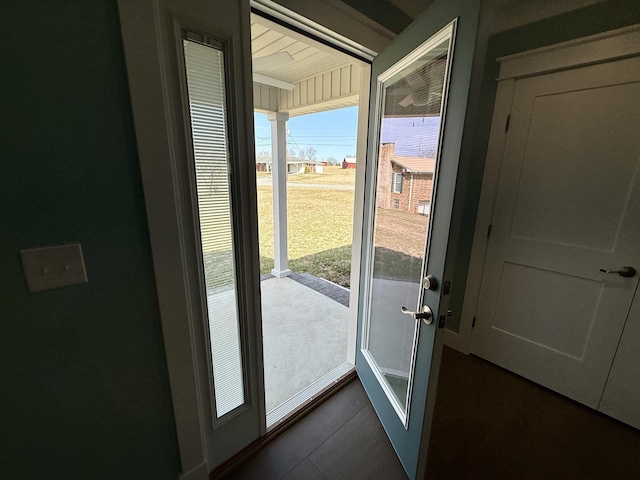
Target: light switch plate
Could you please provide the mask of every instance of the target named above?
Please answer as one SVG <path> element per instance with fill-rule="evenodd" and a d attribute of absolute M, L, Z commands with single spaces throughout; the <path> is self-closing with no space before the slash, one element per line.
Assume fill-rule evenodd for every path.
<path fill-rule="evenodd" d="M 21 255 L 24 270 L 30 292 L 34 292 L 87 282 L 87 278 L 80 244 L 71 244 L 67 245 L 22 250 Z"/>

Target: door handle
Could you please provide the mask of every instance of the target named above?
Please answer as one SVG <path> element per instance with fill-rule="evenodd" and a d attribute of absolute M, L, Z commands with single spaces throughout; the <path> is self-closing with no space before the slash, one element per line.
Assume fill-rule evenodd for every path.
<path fill-rule="evenodd" d="M 416 320 L 424 320 L 425 324 L 430 325 L 433 321 L 433 311 L 426 305 L 422 307 L 422 312 L 414 312 L 410 311 L 403 306 L 401 307 L 401 311 L 403 314 L 410 315 Z"/>
<path fill-rule="evenodd" d="M 600 272 L 607 273 L 607 274 L 616 273 L 623 277 L 625 277 L 630 278 L 635 276 L 637 272 L 636 273 L 636 269 L 630 266 L 623 266 L 618 270 L 614 270 L 600 269 Z"/>

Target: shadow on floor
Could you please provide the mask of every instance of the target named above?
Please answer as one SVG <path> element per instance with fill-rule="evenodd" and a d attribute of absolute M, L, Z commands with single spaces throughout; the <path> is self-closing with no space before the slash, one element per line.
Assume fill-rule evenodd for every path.
<path fill-rule="evenodd" d="M 551 480 L 640 479 L 640 432 L 617 421 L 476 357 L 463 355 L 445 346 L 439 382 L 427 467 L 427 479 L 478 480 L 523 480 L 538 479 Z M 354 380 L 233 472 L 226 478 L 271 480 L 280 479 L 407 479 L 359 381 Z"/>
<path fill-rule="evenodd" d="M 490 479 L 494 480 L 565 479 L 587 480 L 592 479 L 640 479 L 640 432 L 613 419 L 481 359 L 477 357 L 464 355 L 452 349 L 444 347 L 428 460 L 428 478 L 441 479 Z"/>

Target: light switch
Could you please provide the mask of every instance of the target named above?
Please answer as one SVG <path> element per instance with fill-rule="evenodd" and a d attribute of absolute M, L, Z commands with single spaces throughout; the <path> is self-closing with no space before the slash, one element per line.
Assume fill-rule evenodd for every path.
<path fill-rule="evenodd" d="M 24 270 L 30 292 L 34 292 L 87 282 L 87 278 L 80 244 L 70 244 L 66 245 L 22 250 L 21 255 Z"/>

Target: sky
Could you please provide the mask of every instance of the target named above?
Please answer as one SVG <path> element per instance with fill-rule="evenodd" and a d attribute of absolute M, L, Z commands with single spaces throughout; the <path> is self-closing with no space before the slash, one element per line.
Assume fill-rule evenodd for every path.
<path fill-rule="evenodd" d="M 383 118 L 381 133 L 381 143 L 391 142 L 396 144 L 395 153 L 401 156 L 420 156 L 430 158 L 435 158 L 435 152 L 439 135 L 440 117 L 413 117 L 399 118 Z"/>
<path fill-rule="evenodd" d="M 319 113 L 293 117 L 287 122 L 288 135 L 287 140 L 289 148 L 297 152 L 301 148 L 314 147 L 317 151 L 317 160 L 334 158 L 340 161 L 346 156 L 354 156 L 356 152 L 356 142 L 358 107 L 350 107 Z M 438 138 L 440 121 L 439 117 L 410 117 L 408 118 L 383 118 L 381 137 L 381 143 L 396 142 L 396 155 L 434 157 Z M 271 125 L 265 114 L 254 113 L 256 144 L 256 152 L 266 151 L 271 152 Z"/>
<path fill-rule="evenodd" d="M 341 161 L 346 156 L 354 156 L 356 151 L 356 142 L 358 107 L 350 107 L 313 114 L 291 117 L 287 123 L 289 134 L 287 138 L 288 148 L 293 148 L 296 152 L 301 148 L 314 147 L 317 151 L 317 160 L 327 159 L 331 157 Z M 254 113 L 256 144 L 256 153 L 264 150 L 271 151 L 271 126 L 265 114 Z"/>

